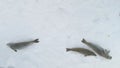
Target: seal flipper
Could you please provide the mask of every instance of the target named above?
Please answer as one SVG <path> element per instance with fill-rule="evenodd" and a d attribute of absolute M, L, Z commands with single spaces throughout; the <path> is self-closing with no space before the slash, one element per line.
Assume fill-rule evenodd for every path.
<path fill-rule="evenodd" d="M 85 54 L 84 56 L 87 57 L 89 55 Z"/>
<path fill-rule="evenodd" d="M 17 52 L 17 50 L 13 50 L 16 52 Z"/>
<path fill-rule="evenodd" d="M 70 51 L 71 49 L 70 48 L 66 48 L 66 52 Z"/>
<path fill-rule="evenodd" d="M 107 54 L 111 53 L 109 52 L 111 51 L 106 49 L 103 51 Z"/>
<path fill-rule="evenodd" d="M 81 42 L 86 43 L 87 41 L 83 38 L 81 41 Z"/>
<path fill-rule="evenodd" d="M 36 39 L 32 42 L 39 43 L 40 42 L 39 39 Z"/>

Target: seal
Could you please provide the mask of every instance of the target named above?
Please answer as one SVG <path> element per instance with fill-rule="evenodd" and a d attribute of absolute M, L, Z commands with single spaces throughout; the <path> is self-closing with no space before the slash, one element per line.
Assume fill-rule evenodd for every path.
<path fill-rule="evenodd" d="M 77 47 L 79 48 L 66 48 L 66 52 L 71 51 L 77 52 L 83 54 L 85 56 L 96 56 L 96 54 L 90 50 L 83 48 Z"/>
<path fill-rule="evenodd" d="M 107 59 L 111 59 L 113 58 L 109 55 L 110 51 L 110 50 L 105 49 L 100 46 L 97 45 L 90 42 L 87 42 L 84 38 L 80 41 L 85 44 L 92 49 L 99 55 Z"/>
<path fill-rule="evenodd" d="M 31 44 L 35 43 L 39 43 L 39 39 L 34 39 L 36 40 L 25 41 L 21 42 L 9 43 L 7 44 L 10 48 L 16 52 L 17 52 L 17 49 L 22 49 L 26 47 Z"/>

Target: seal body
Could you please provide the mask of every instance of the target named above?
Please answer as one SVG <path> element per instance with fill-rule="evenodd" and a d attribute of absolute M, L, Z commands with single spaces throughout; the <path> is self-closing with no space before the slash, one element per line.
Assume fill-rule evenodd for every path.
<path fill-rule="evenodd" d="M 83 48 L 66 48 L 66 51 L 72 51 L 80 53 L 84 55 L 85 56 L 95 56 L 97 55 L 93 52 L 87 49 Z"/>
<path fill-rule="evenodd" d="M 83 38 L 81 42 L 85 44 L 92 49 L 98 54 L 103 57 L 108 59 L 112 59 L 113 58 L 109 55 L 110 51 L 101 47 L 102 46 L 99 46 L 90 42 L 88 42 L 84 39 Z"/>
<path fill-rule="evenodd" d="M 38 43 L 39 41 L 39 39 L 35 39 L 35 40 L 26 41 L 13 43 L 8 43 L 7 45 L 16 52 L 17 52 L 17 49 L 22 49 L 34 43 Z"/>

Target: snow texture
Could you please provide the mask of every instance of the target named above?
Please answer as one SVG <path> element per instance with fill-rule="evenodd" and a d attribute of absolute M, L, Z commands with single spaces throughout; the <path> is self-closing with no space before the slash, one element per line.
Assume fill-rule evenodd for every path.
<path fill-rule="evenodd" d="M 0 53 L 0 68 L 120 68 L 120 37 L 119 39 L 120 31 L 120 0 L 0 0 Z M 81 54 L 76 53 L 72 52 L 66 52 L 66 48 L 76 47 L 80 47 L 89 48 L 84 44 L 81 41 L 83 38 L 94 43 L 99 45 L 105 48 L 110 50 L 110 54 L 112 57 L 111 61 L 100 56 L 93 56 L 85 57 Z M 17 42 L 32 39 L 37 39 L 35 38 L 40 38 L 40 43 L 30 46 L 17 52 L 15 52 L 6 45 L 7 43 L 12 42 Z"/>

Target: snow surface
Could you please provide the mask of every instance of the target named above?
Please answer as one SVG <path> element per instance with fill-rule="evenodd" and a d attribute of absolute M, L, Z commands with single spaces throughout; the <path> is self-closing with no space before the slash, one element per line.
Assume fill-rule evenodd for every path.
<path fill-rule="evenodd" d="M 120 68 L 120 37 L 119 39 L 120 31 L 120 0 L 0 0 L 0 34 L 1 32 L 0 39 L 0 68 L 31 68 Z M 94 56 L 85 57 L 82 55 L 77 53 L 71 52 L 66 52 L 66 48 L 77 47 L 83 47 L 88 48 L 87 46 L 80 42 L 84 37 L 87 40 L 100 45 L 101 46 L 110 50 L 110 55 L 112 56 L 112 60 L 108 60 L 103 58 L 103 57 L 98 56 L 94 57 Z M 35 44 L 25 49 L 15 52 L 9 48 L 6 44 L 10 42 L 21 41 L 31 39 L 36 39 L 34 38 L 39 38 L 41 43 Z"/>

